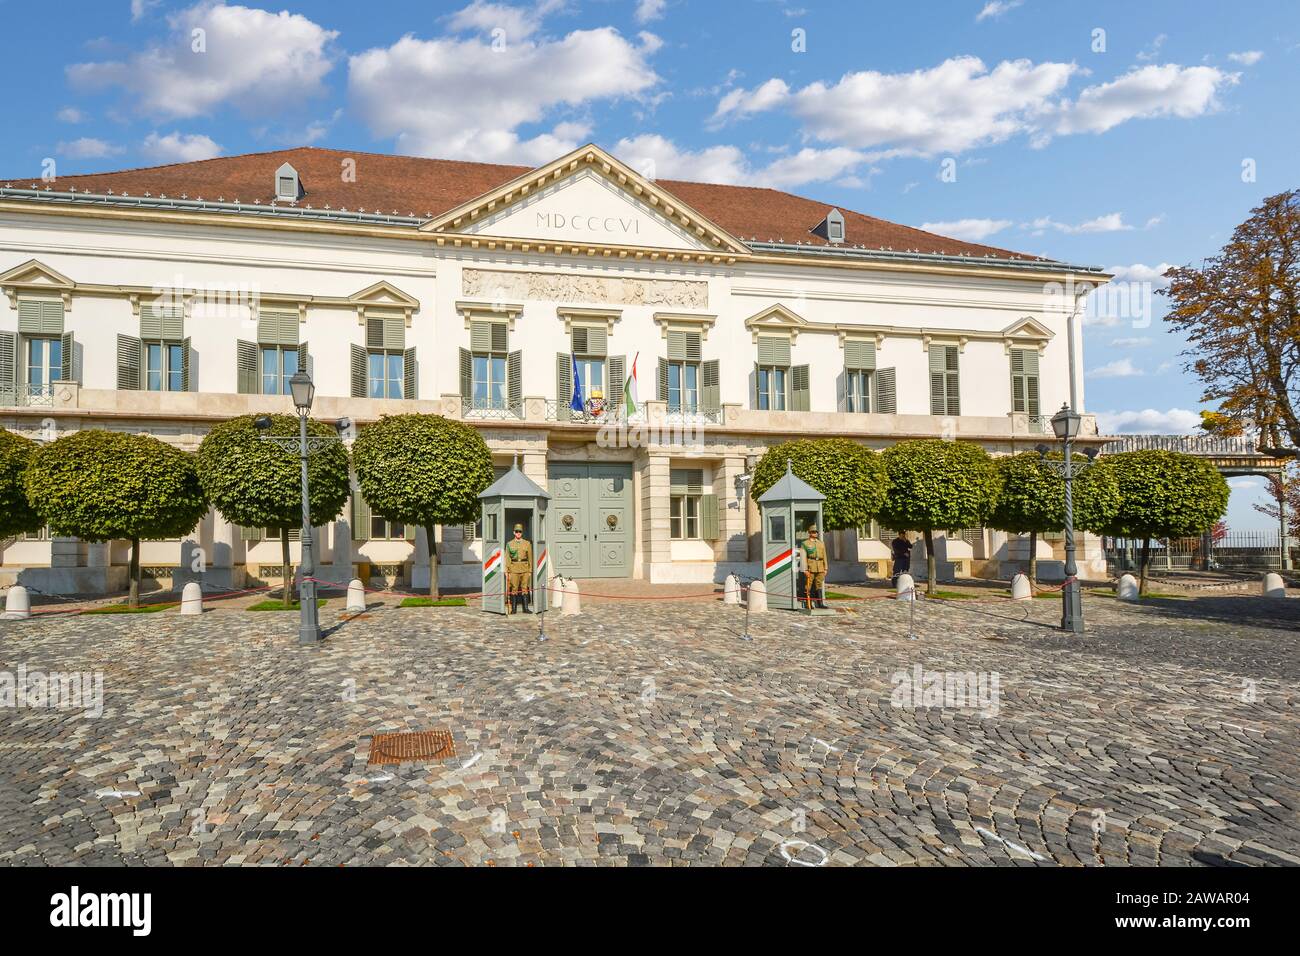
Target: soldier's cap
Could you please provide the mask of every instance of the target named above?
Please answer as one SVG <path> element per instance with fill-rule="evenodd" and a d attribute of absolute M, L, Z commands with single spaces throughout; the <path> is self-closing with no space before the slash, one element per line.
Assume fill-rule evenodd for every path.
<path fill-rule="evenodd" d="M 806 530 L 810 533 L 817 533 L 819 528 L 814 524 L 810 524 Z"/>
<path fill-rule="evenodd" d="M 520 524 L 516 524 L 513 530 L 516 532 L 522 532 L 524 527 Z"/>

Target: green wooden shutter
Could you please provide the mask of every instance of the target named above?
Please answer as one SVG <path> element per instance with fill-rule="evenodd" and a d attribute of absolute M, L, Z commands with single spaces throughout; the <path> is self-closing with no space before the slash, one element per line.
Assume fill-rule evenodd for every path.
<path fill-rule="evenodd" d="M 793 366 L 790 371 L 791 393 L 791 411 L 810 411 L 810 371 L 808 365 Z"/>
<path fill-rule="evenodd" d="M 570 403 L 572 398 L 573 385 L 572 380 L 572 363 L 571 356 L 566 353 L 556 353 L 556 380 L 557 420 L 566 421 L 570 419 L 571 415 Z"/>
<path fill-rule="evenodd" d="M 191 391 L 191 361 L 190 357 L 191 349 L 191 339 L 188 336 L 181 341 L 181 390 L 185 392 Z"/>
<path fill-rule="evenodd" d="M 16 394 L 18 342 L 18 336 L 12 332 L 0 332 L 0 404 L 5 404 L 14 400 L 12 396 Z"/>
<path fill-rule="evenodd" d="M 263 532 L 261 528 L 245 527 L 241 526 L 240 531 L 241 540 L 254 542 L 262 540 Z"/>
<path fill-rule="evenodd" d="M 258 343 L 264 345 L 297 346 L 299 342 L 299 320 L 297 311 L 279 310 L 266 310 L 259 313 L 258 326 Z"/>
<path fill-rule="evenodd" d="M 368 392 L 367 387 L 367 349 L 352 343 L 350 347 L 350 395 L 354 398 L 367 397 Z"/>
<path fill-rule="evenodd" d="M 365 541 L 370 538 L 371 516 L 370 508 L 358 488 L 353 490 L 352 499 L 351 520 L 352 526 L 351 531 L 353 541 Z"/>
<path fill-rule="evenodd" d="M 486 353 L 491 351 L 492 337 L 492 323 L 484 321 L 472 321 L 470 330 L 471 334 L 470 348 L 472 352 Z"/>
<path fill-rule="evenodd" d="M 308 343 L 304 341 L 300 343 L 297 349 L 298 365 L 299 370 L 306 372 L 310 375 L 309 362 L 309 354 Z"/>
<path fill-rule="evenodd" d="M 866 340 L 846 339 L 844 343 L 844 363 L 846 368 L 853 370 L 871 370 L 875 368 L 875 341 Z"/>
<path fill-rule="evenodd" d="M 703 493 L 703 469 L 679 468 L 672 468 L 670 472 L 670 495 L 699 495 Z"/>
<path fill-rule="evenodd" d="M 789 366 L 791 359 L 790 341 L 786 338 L 759 335 L 758 340 L 758 364 L 768 366 Z"/>
<path fill-rule="evenodd" d="M 184 337 L 184 309 L 148 305 L 141 307 L 140 320 L 140 337 L 147 341 L 176 341 Z"/>
<path fill-rule="evenodd" d="M 668 344 L 667 353 L 668 360 L 673 361 L 684 361 L 686 351 L 685 340 L 686 332 L 683 330 L 677 330 L 669 329 L 667 335 L 667 340 Z"/>
<path fill-rule="evenodd" d="M 61 335 L 61 364 L 60 377 L 62 381 L 74 381 L 74 364 L 75 342 L 73 333 L 66 332 Z"/>
<path fill-rule="evenodd" d="M 468 409 L 472 396 L 472 353 L 464 348 L 459 348 L 459 374 L 460 396 L 463 404 L 462 413 Z"/>
<path fill-rule="evenodd" d="M 658 357 L 658 364 L 657 387 L 657 399 L 661 402 L 667 402 L 669 397 L 669 360 L 663 357 Z"/>
<path fill-rule="evenodd" d="M 258 350 L 256 344 L 242 340 L 237 342 L 237 389 L 240 394 L 258 394 L 260 390 L 258 379 Z"/>
<path fill-rule="evenodd" d="M 937 345 L 931 344 L 929 351 L 931 406 L 931 415 L 956 416 L 960 414 L 958 379 L 958 347 L 954 345 Z"/>
<path fill-rule="evenodd" d="M 624 402 L 623 394 L 627 376 L 625 356 L 610 356 L 607 360 L 607 380 L 606 397 L 608 407 L 622 409 Z"/>
<path fill-rule="evenodd" d="M 708 541 L 716 541 L 720 536 L 718 502 L 717 496 L 712 494 L 702 495 L 700 502 L 700 517 L 701 539 Z"/>
<path fill-rule="evenodd" d="M 1015 412 L 1039 415 L 1039 356 L 1036 349 L 1011 349 L 1011 356 L 1012 407 Z"/>
<path fill-rule="evenodd" d="M 878 414 L 897 414 L 896 381 L 896 369 L 891 367 L 877 370 L 873 376 L 874 393 L 872 406 Z"/>
<path fill-rule="evenodd" d="M 701 370 L 701 404 L 705 411 L 721 410 L 720 388 L 720 367 L 719 360 L 710 360 L 702 363 Z"/>
<path fill-rule="evenodd" d="M 46 337 L 60 337 L 64 331 L 64 308 L 62 300 L 19 299 L 19 318 L 18 331 L 26 335 Z"/>
<path fill-rule="evenodd" d="M 403 399 L 414 400 L 418 398 L 418 388 L 416 348 L 412 347 L 403 350 Z"/>
<path fill-rule="evenodd" d="M 366 345 L 368 349 L 395 351 L 403 351 L 405 347 L 405 321 L 403 315 L 383 314 L 368 314 L 366 322 Z"/>
<path fill-rule="evenodd" d="M 508 350 L 508 327 L 506 323 L 502 322 L 494 322 L 489 324 L 491 325 L 491 351 L 495 353 L 506 353 Z"/>
<path fill-rule="evenodd" d="M 755 410 L 760 410 L 759 391 L 759 375 L 760 367 L 758 362 L 754 362 L 752 377 L 753 385 L 751 392 L 751 408 Z"/>
<path fill-rule="evenodd" d="M 946 395 L 947 393 L 946 412 L 948 416 L 960 416 L 958 350 L 957 346 L 948 346 L 946 350 L 945 363 Z"/>
<path fill-rule="evenodd" d="M 512 410 L 519 410 L 522 406 L 522 353 L 519 349 L 507 354 L 507 406 Z"/>
<path fill-rule="evenodd" d="M 139 338 L 117 334 L 117 388 L 123 390 L 138 390 L 142 387 L 141 374 L 141 362 L 142 344 Z"/>
<path fill-rule="evenodd" d="M 589 327 L 588 331 L 587 340 L 588 355 L 596 357 L 607 356 L 608 352 L 607 333 L 607 327 Z"/>

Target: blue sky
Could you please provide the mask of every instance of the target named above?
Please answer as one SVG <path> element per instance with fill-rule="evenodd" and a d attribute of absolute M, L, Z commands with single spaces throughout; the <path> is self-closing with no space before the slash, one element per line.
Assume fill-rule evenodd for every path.
<path fill-rule="evenodd" d="M 1164 265 L 1192 262 L 1214 253 L 1259 199 L 1298 185 L 1300 142 L 1294 99 L 1300 84 L 1300 6 L 1292 1 L 1064 3 L 1041 0 L 952 0 L 943 3 L 635 0 L 548 0 L 520 4 L 406 2 L 256 4 L 130 0 L 48 4 L 33 18 L 29 4 L 0 0 L 0 16 L 11 29 L 0 73 L 12 98 L 0 152 L 0 175 L 36 177 L 48 157 L 66 174 L 305 145 L 537 164 L 589 139 L 663 177 L 772 185 L 867 213 L 1006 248 L 1116 269 L 1142 304 Z M 1153 317 L 1131 307 L 1102 308 L 1085 329 L 1086 403 L 1110 431 L 1186 431 L 1195 424 L 1200 388 L 1181 368 L 1181 342 L 1162 328 L 1159 297 Z M 1248 508 L 1258 489 L 1236 488 L 1228 520 L 1236 528 L 1268 526 Z"/>

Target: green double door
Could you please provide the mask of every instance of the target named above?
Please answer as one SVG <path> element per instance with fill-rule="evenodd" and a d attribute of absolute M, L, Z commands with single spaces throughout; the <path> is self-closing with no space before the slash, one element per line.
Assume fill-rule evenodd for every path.
<path fill-rule="evenodd" d="M 555 573 L 574 578 L 626 577 L 631 574 L 634 542 L 631 464 L 599 464 L 553 463 L 549 470 L 551 556 Z"/>

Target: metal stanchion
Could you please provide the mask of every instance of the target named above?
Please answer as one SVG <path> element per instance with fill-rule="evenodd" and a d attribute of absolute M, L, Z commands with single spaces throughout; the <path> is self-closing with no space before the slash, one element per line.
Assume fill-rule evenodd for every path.
<path fill-rule="evenodd" d="M 914 629 L 915 608 L 919 595 L 914 586 L 913 591 L 912 598 L 909 602 L 909 640 L 917 640 Z"/>
<path fill-rule="evenodd" d="M 542 643 L 548 640 L 544 628 L 544 621 L 546 609 L 545 606 L 538 610 L 537 615 L 538 616 L 539 628 L 537 640 Z M 547 596 L 545 604 L 549 607 L 550 594 L 548 581 L 547 585 L 548 589 L 546 593 Z"/>
<path fill-rule="evenodd" d="M 752 578 L 745 586 L 745 603 L 746 611 L 744 632 L 741 637 L 742 641 L 748 642 L 752 641 L 752 637 L 749 632 L 750 603 L 749 588 L 753 582 Z"/>

